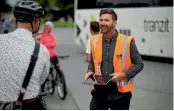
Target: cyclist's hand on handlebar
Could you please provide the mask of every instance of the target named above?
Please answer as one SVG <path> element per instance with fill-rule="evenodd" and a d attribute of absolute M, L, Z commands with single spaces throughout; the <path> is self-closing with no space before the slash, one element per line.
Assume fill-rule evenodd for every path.
<path fill-rule="evenodd" d="M 35 35 L 34 33 L 34 39 L 36 40 L 40 40 L 42 36 L 41 37 L 40 33 L 36 33 Z"/>
<path fill-rule="evenodd" d="M 90 71 L 87 73 L 86 72 L 85 79 L 85 80 L 89 78 L 89 77 L 94 75 L 94 73 Z"/>

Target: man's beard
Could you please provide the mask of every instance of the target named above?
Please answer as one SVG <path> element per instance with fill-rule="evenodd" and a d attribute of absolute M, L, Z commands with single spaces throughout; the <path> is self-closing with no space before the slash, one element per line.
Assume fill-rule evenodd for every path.
<path fill-rule="evenodd" d="M 101 31 L 104 35 L 105 34 L 109 32 L 109 27 L 107 26 L 101 26 Z"/>
<path fill-rule="evenodd" d="M 101 26 L 101 31 L 103 34 L 107 34 L 108 32 L 114 28 L 114 26 Z"/>
<path fill-rule="evenodd" d="M 32 32 L 34 34 L 38 32 L 40 28 L 40 22 L 36 31 Z"/>

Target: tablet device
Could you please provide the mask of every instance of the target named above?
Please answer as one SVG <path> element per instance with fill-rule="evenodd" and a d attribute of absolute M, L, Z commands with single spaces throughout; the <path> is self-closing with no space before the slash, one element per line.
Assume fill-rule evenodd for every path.
<path fill-rule="evenodd" d="M 112 77 L 108 78 L 106 79 L 108 80 L 104 80 L 102 77 L 98 77 L 90 76 L 89 78 L 85 80 L 82 84 L 87 84 L 100 85 L 107 85 L 112 79 Z M 96 78 L 97 79 L 99 79 L 97 80 L 101 82 L 97 82 Z"/>
<path fill-rule="evenodd" d="M 90 76 L 89 78 L 85 80 L 82 84 L 94 84 L 92 85 L 97 84 L 98 84 L 96 80 L 93 76 Z"/>

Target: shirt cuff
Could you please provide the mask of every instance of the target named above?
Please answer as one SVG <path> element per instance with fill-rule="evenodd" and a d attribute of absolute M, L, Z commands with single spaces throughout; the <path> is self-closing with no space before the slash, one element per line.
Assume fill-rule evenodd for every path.
<path fill-rule="evenodd" d="M 94 72 L 94 70 L 92 69 L 88 69 L 87 72 L 92 71 L 90 72 Z"/>
<path fill-rule="evenodd" d="M 126 70 L 125 75 L 128 81 L 132 78 L 132 76 L 128 70 L 127 72 Z"/>

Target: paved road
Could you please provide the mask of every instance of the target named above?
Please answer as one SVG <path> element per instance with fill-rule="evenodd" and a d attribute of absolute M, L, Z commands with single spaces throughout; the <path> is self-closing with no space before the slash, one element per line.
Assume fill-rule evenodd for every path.
<path fill-rule="evenodd" d="M 144 66 L 145 64 L 144 70 L 138 75 L 137 76 L 135 80 L 135 90 L 131 103 L 131 109 L 142 110 L 147 110 L 152 109 L 150 110 L 165 109 L 172 109 L 173 107 L 173 68 L 171 64 L 160 63 L 147 61 L 144 61 Z M 75 45 L 74 36 L 74 30 L 72 29 L 57 29 L 53 31 L 56 35 L 59 45 L 57 49 L 60 55 L 64 55 L 69 54 L 70 56 L 69 60 L 63 61 L 61 61 L 61 66 L 65 73 L 68 87 L 75 101 L 79 108 L 83 110 L 88 109 L 89 109 L 89 103 L 91 99 L 91 94 L 90 96 L 89 88 L 87 85 L 83 85 L 82 82 L 84 78 L 85 73 L 87 69 L 87 64 L 84 63 L 84 60 L 85 56 L 83 52 L 83 48 L 79 47 L 80 46 Z"/>
<path fill-rule="evenodd" d="M 47 105 L 47 109 L 50 110 L 79 110 L 79 108 L 72 96 L 70 92 L 69 90 L 68 93 L 66 100 L 65 98 L 65 100 L 61 100 L 56 92 L 54 95 L 51 95 L 43 98 L 45 99 Z"/>

